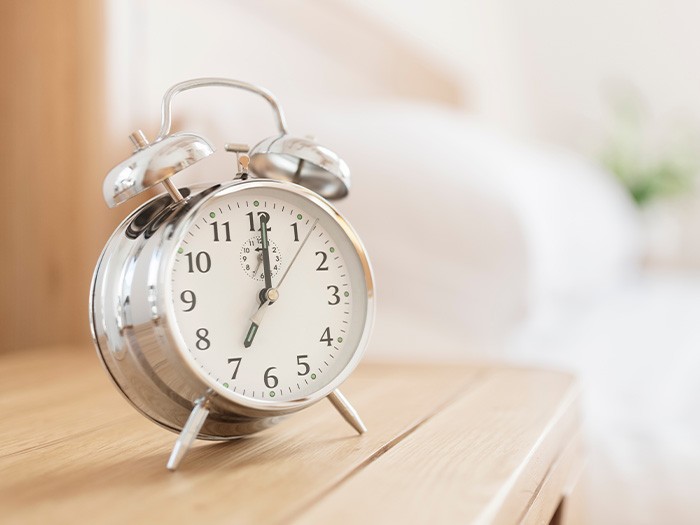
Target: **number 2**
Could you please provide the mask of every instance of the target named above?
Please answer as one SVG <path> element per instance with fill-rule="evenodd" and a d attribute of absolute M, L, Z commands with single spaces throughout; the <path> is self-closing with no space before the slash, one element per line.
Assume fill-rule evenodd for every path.
<path fill-rule="evenodd" d="M 319 271 L 328 271 L 328 266 L 324 266 L 327 260 L 327 256 L 325 252 L 321 251 L 314 252 L 316 256 L 320 255 L 322 259 L 318 266 L 316 270 Z"/>

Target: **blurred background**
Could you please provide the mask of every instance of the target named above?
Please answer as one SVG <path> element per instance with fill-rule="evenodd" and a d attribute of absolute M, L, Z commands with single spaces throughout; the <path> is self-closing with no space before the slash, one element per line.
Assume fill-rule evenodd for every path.
<path fill-rule="evenodd" d="M 342 155 L 354 171 L 351 195 L 338 204 L 364 239 L 377 273 L 379 300 L 376 330 L 366 359 L 454 360 L 491 359 L 571 370 L 581 378 L 590 454 L 589 515 L 594 523 L 693 523 L 700 513 L 695 491 L 700 484 L 700 230 L 700 202 L 697 177 L 700 166 L 700 32 L 700 4 L 691 0 L 529 0 L 433 0 L 427 3 L 392 0 L 148 0 L 1 0 L 0 47 L 4 72 L 0 93 L 4 203 L 1 208 L 3 256 L 0 260 L 0 352 L 15 352 L 38 345 L 89 343 L 87 304 L 91 274 L 102 247 L 117 223 L 147 195 L 109 211 L 102 200 L 101 182 L 109 169 L 132 152 L 127 135 L 139 127 L 152 139 L 159 128 L 161 95 L 173 83 L 198 76 L 223 76 L 260 84 L 274 92 L 287 112 L 291 133 L 313 136 Z M 255 143 L 275 132 L 268 106 L 251 95 L 213 89 L 181 95 L 174 104 L 175 127 L 202 133 L 221 149 L 224 142 Z M 178 184 L 232 178 L 235 168 L 232 157 L 220 153 L 178 176 Z M 392 232 L 377 231 L 374 222 L 390 216 Z"/>

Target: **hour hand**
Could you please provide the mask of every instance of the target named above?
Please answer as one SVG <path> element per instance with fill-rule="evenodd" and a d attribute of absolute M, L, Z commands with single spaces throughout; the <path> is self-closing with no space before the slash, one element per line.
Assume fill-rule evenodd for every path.
<path fill-rule="evenodd" d="M 265 290 L 265 292 L 262 303 L 250 319 L 251 324 L 244 340 L 244 347 L 248 348 L 252 345 L 253 341 L 264 316 L 270 305 L 276 301 L 279 297 L 278 290 L 273 288 Z"/>
<path fill-rule="evenodd" d="M 251 323 L 251 325 L 246 335 L 246 337 L 244 341 L 244 346 L 245 348 L 249 348 L 252 344 L 259 325 L 255 324 L 256 323 Z"/>

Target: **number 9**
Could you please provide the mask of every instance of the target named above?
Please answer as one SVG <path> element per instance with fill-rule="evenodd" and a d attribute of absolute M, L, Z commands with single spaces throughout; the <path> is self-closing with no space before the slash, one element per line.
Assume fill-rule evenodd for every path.
<path fill-rule="evenodd" d="M 195 307 L 196 303 L 196 297 L 193 291 L 189 290 L 186 290 L 181 293 L 180 298 L 185 304 L 190 305 L 189 309 L 184 309 L 183 312 L 188 312 L 192 311 Z"/>

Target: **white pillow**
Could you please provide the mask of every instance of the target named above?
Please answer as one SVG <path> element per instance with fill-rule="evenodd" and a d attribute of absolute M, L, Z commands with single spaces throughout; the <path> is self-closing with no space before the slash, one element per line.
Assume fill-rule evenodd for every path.
<path fill-rule="evenodd" d="M 493 176 L 488 165 L 483 166 L 463 155 L 462 121 L 440 111 L 409 106 L 365 106 L 310 112 L 304 129 L 313 130 L 318 141 L 336 151 L 349 163 L 353 176 L 350 197 L 336 203 L 358 231 L 368 250 L 376 273 L 378 292 L 378 316 L 370 355 L 429 359 L 462 357 L 496 347 L 523 315 L 526 306 L 527 260 L 523 233 L 511 203 L 486 181 Z"/>
<path fill-rule="evenodd" d="M 444 226 L 435 212 L 434 202 L 450 214 L 452 239 L 461 244 L 448 258 L 465 271 L 483 272 L 484 283 L 501 270 L 505 287 L 513 286 L 514 266 L 526 269 L 527 301 L 531 310 L 556 305 L 562 300 L 591 298 L 638 271 L 641 251 L 640 224 L 638 214 L 625 190 L 607 173 L 581 157 L 555 148 L 521 144 L 503 137 L 463 115 L 437 107 L 388 103 L 379 105 L 338 109 L 323 108 L 307 119 L 320 138 L 348 158 L 358 190 L 350 196 L 347 210 L 358 211 L 356 221 L 372 222 L 383 210 L 369 211 L 366 204 L 380 205 L 375 192 L 384 191 L 383 199 L 391 198 L 387 212 L 403 207 L 416 211 L 424 208 L 424 199 L 434 204 L 419 227 L 420 237 L 411 235 L 417 228 L 409 218 L 402 217 L 403 245 L 412 250 L 410 264 L 419 272 L 417 242 L 424 242 L 432 235 L 440 238 Z M 495 291 L 497 299 L 505 301 L 503 286 L 491 282 L 491 289 L 478 292 L 479 299 L 472 297 L 461 303 L 463 311 L 478 310 L 474 302 Z M 510 297 L 509 306 L 488 306 L 502 321 L 501 308 L 511 311 L 523 298 Z M 382 257 L 392 258 L 390 253 L 381 253 Z M 504 235 L 510 237 L 506 247 Z"/>
<path fill-rule="evenodd" d="M 531 302 L 533 308 L 548 307 L 558 308 L 562 303 L 586 301 L 598 296 L 638 273 L 642 252 L 642 234 L 640 216 L 628 194 L 611 175 L 589 161 L 572 153 L 552 148 L 526 146 L 487 136 L 473 128 L 469 131 L 475 134 L 480 146 L 470 153 L 488 158 L 493 163 L 495 175 L 494 182 L 503 193 L 508 195 L 524 228 L 531 266 Z"/>

